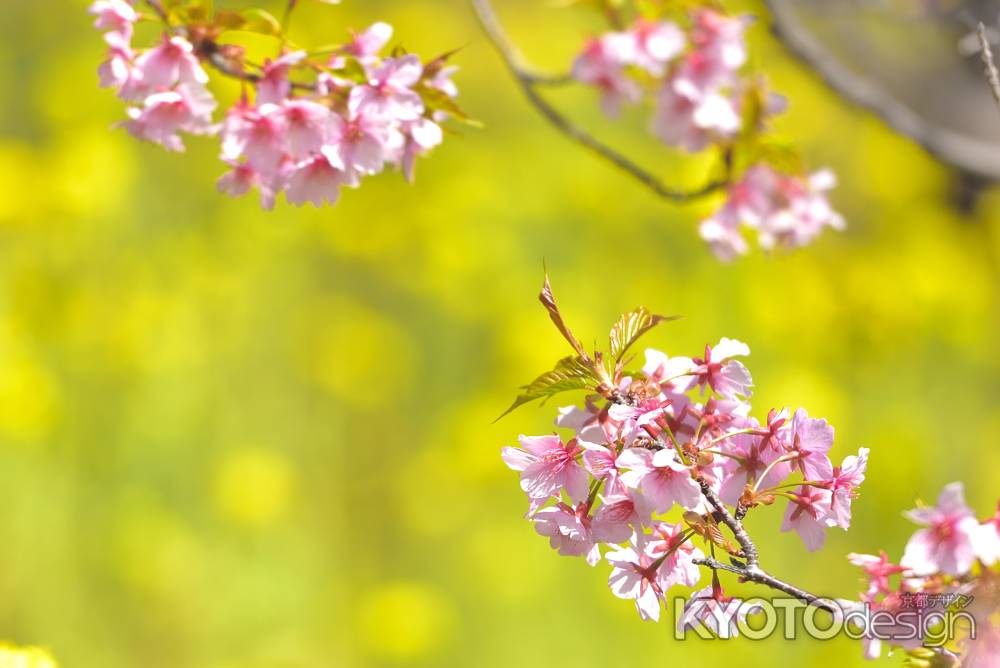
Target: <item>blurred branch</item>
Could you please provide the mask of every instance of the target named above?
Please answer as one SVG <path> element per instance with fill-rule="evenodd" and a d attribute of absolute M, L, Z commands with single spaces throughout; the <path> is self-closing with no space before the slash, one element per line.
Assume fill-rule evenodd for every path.
<path fill-rule="evenodd" d="M 774 36 L 800 61 L 819 75 L 829 88 L 849 101 L 874 113 L 895 131 L 913 140 L 937 158 L 960 169 L 995 180 L 1000 177 L 1000 161 L 993 148 L 965 136 L 928 122 L 881 87 L 840 63 L 808 29 L 799 22 L 788 0 L 763 0 L 771 15 L 771 29 Z"/>
<path fill-rule="evenodd" d="M 163 23 L 169 23 L 168 15 L 160 0 L 145 0 L 145 2 L 157 15 Z"/>
<path fill-rule="evenodd" d="M 530 103 L 558 130 L 571 139 L 592 151 L 638 180 L 662 198 L 677 202 L 686 202 L 705 196 L 726 185 L 725 181 L 713 181 L 698 189 L 691 191 L 683 191 L 669 188 L 656 176 L 574 124 L 543 98 L 536 89 L 539 85 L 553 85 L 571 82 L 569 74 L 554 77 L 538 74 L 523 58 L 504 31 L 488 0 L 470 0 L 480 25 L 504 61 Z"/>
<path fill-rule="evenodd" d="M 980 48 L 980 53 L 983 63 L 986 77 L 995 102 L 1000 111 L 1000 75 L 995 64 L 991 46 L 987 37 L 985 23 L 979 22 L 977 28 L 977 32 Z"/>

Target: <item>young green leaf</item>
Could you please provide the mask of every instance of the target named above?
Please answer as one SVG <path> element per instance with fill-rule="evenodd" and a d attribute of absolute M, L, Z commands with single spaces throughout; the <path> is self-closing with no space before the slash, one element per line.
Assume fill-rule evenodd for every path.
<path fill-rule="evenodd" d="M 663 316 L 650 313 L 645 307 L 639 307 L 634 310 L 621 316 L 610 332 L 610 354 L 616 364 L 620 361 L 630 346 L 644 334 L 659 324 L 677 319 L 681 316 Z"/>
<path fill-rule="evenodd" d="M 497 421 L 523 404 L 539 399 L 545 399 L 566 391 L 596 388 L 601 382 L 596 376 L 590 364 L 579 357 L 571 356 L 560 360 L 552 370 L 542 374 L 529 384 L 523 387 L 523 391 L 506 411 L 497 418 Z"/>

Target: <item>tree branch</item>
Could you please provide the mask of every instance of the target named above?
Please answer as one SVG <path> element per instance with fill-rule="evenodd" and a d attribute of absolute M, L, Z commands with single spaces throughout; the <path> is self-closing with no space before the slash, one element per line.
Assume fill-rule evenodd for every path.
<path fill-rule="evenodd" d="M 717 495 L 703 476 L 698 475 L 696 479 L 702 494 L 715 511 L 714 516 L 728 527 L 741 547 L 746 563 L 742 565 L 729 565 L 712 558 L 694 559 L 695 564 L 735 574 L 744 580 L 759 583 L 797 598 L 809 604 L 813 604 L 833 614 L 837 612 L 820 597 L 774 577 L 760 568 L 758 550 L 742 524 L 742 519 L 746 512 L 744 506 L 737 506 L 736 516 L 732 515 L 727 506 Z"/>
<path fill-rule="evenodd" d="M 553 77 L 539 74 L 526 63 L 504 31 L 488 0 L 470 0 L 472 6 L 480 25 L 502 58 L 507 68 L 516 80 L 529 102 L 548 120 L 550 124 L 565 135 L 632 176 L 662 198 L 677 202 L 686 202 L 708 195 L 727 184 L 723 181 L 713 181 L 698 189 L 691 191 L 676 190 L 666 186 L 660 179 L 617 151 L 603 143 L 569 120 L 543 98 L 535 88 L 540 85 L 555 85 L 570 82 L 572 77 L 562 75 Z"/>
<path fill-rule="evenodd" d="M 732 516 L 726 506 L 711 488 L 709 484 L 704 477 L 699 475 L 696 479 L 703 495 L 716 512 L 721 520 L 730 530 L 741 547 L 746 564 L 746 571 L 750 572 L 759 570 L 759 555 L 756 547 L 743 526 L 741 521 Z"/>
<path fill-rule="evenodd" d="M 1000 75 L 995 64 L 991 46 L 987 37 L 986 28 L 983 22 L 978 22 L 977 31 L 980 47 L 980 53 L 983 63 L 986 77 L 995 102 L 1000 111 Z"/>
<path fill-rule="evenodd" d="M 849 101 L 875 114 L 896 132 L 912 139 L 937 158 L 960 169 L 991 179 L 1000 178 L 1000 159 L 994 146 L 928 122 L 877 84 L 857 74 L 842 64 L 798 21 L 788 0 L 763 0 L 772 17 L 771 29 L 774 36 L 803 64 L 818 74 L 829 88 Z"/>
<path fill-rule="evenodd" d="M 759 569 L 751 570 L 723 563 L 713 558 L 694 558 L 693 563 L 715 570 L 725 571 L 737 575 L 745 580 L 757 583 L 782 592 L 834 614 L 839 612 L 836 608 L 825 602 L 825 599 L 781 580 Z"/>

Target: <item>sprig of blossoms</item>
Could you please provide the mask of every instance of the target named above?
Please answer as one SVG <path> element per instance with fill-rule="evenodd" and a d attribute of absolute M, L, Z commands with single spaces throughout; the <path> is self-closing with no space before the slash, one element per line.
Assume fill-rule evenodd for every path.
<path fill-rule="evenodd" d="M 675 357 L 647 348 L 642 366 L 631 370 L 630 347 L 647 331 L 669 319 L 640 308 L 622 316 L 611 332 L 608 352 L 586 352 L 563 321 L 547 281 L 540 297 L 550 316 L 576 353 L 527 386 L 511 408 L 569 390 L 591 391 L 584 404 L 559 408 L 555 434 L 519 437 L 519 447 L 504 447 L 501 454 L 508 467 L 518 472 L 529 506 L 527 518 L 561 555 L 583 557 L 593 566 L 605 558 L 613 568 L 609 581 L 614 596 L 633 600 L 642 619 L 657 620 L 667 591 L 674 585 L 697 586 L 708 555 L 725 553 L 758 575 L 755 553 L 739 522 L 753 508 L 784 502 L 783 531 L 796 531 L 809 551 L 822 547 L 827 529 L 850 527 L 852 503 L 865 476 L 869 451 L 864 448 L 835 467 L 829 458 L 835 431 L 825 420 L 810 417 L 804 408 L 772 410 L 761 420 L 750 415 L 753 380 L 743 360 L 751 350 L 741 341 L 724 338 L 698 356 Z M 717 580 L 697 597 L 699 610 L 729 602 Z M 730 525 L 738 544 L 723 534 L 721 525 Z M 733 629 L 719 630 L 727 638 Z"/>
<path fill-rule="evenodd" d="M 885 643 L 905 651 L 910 665 L 918 667 L 996 668 L 1000 663 L 1000 502 L 994 515 L 980 521 L 966 503 L 961 482 L 945 486 L 935 506 L 922 505 L 904 515 L 920 526 L 909 541 L 898 564 L 886 555 L 850 554 L 847 558 L 864 572 L 865 590 L 857 600 L 820 598 L 763 570 L 759 552 L 742 521 L 755 508 L 783 503 L 782 531 L 795 531 L 809 552 L 822 548 L 827 530 L 850 527 L 853 503 L 866 476 L 869 452 L 865 447 L 834 465 L 830 458 L 835 432 L 825 420 L 810 417 L 805 410 L 771 409 L 763 419 L 751 417 L 752 378 L 744 362 L 751 350 L 741 341 L 724 338 L 698 356 L 675 357 L 647 348 L 641 367 L 634 368 L 630 349 L 642 335 L 669 319 L 640 308 L 622 315 L 610 332 L 608 349 L 587 352 L 567 326 L 546 278 L 540 297 L 552 321 L 575 352 L 526 386 L 507 412 L 527 403 L 577 389 L 588 392 L 584 403 L 558 408 L 554 433 L 519 437 L 519 447 L 502 447 L 502 460 L 517 473 L 528 500 L 527 520 L 563 556 L 582 556 L 591 566 L 606 560 L 611 568 L 608 583 L 614 597 L 632 600 L 642 620 L 659 620 L 671 587 L 700 587 L 703 567 L 711 570 L 711 582 L 690 595 L 676 621 L 681 630 L 700 624 L 720 638 L 734 638 L 756 604 L 727 595 L 718 576 L 722 570 L 831 612 L 835 623 L 851 625 L 850 637 L 862 639 L 866 658 L 878 658 Z M 940 636 L 939 628 L 944 621 L 953 634 L 957 618 L 944 615 L 960 613 L 967 622 L 965 634 Z"/>
<path fill-rule="evenodd" d="M 1000 533 L 1000 502 L 994 515 L 980 522 L 965 502 L 963 484 L 956 482 L 943 487 L 935 506 L 921 506 L 904 514 L 920 527 L 909 540 L 899 563 L 892 563 L 884 550 L 878 556 L 852 553 L 847 558 L 862 570 L 866 587 L 858 601 L 843 603 L 863 609 L 870 618 L 880 615 L 882 622 L 865 626 L 864 654 L 867 659 L 879 658 L 884 644 L 906 650 L 915 666 L 961 666 L 975 668 L 993 668 L 1000 664 Z M 917 613 L 923 620 L 950 611 L 966 613 L 974 627 L 950 646 L 925 647 L 923 634 L 913 634 L 907 619 Z M 926 627 L 920 623 L 916 628 L 926 632 Z"/>
<path fill-rule="evenodd" d="M 388 166 L 398 168 L 410 182 L 414 179 L 416 159 L 443 142 L 443 123 L 449 119 L 468 120 L 455 103 L 458 91 L 451 77 L 457 69 L 448 65 L 449 54 L 425 62 L 397 48 L 387 56 L 382 54 L 394 31 L 387 23 L 377 23 L 351 37 L 349 42 L 313 53 L 289 46 L 282 23 L 262 10 L 212 12 L 200 2 L 170 3 L 169 10 L 157 0 L 146 1 L 164 28 L 159 38 L 147 48 L 133 47 L 136 23 L 146 19 L 129 0 L 96 0 L 89 9 L 108 46 L 107 60 L 99 67 L 100 86 L 114 89 L 129 105 L 123 127 L 136 138 L 157 143 L 172 151 L 184 151 L 182 134 L 219 136 L 222 160 L 230 169 L 218 180 L 219 191 L 238 197 L 257 189 L 263 208 L 271 209 L 280 193 L 293 205 L 335 203 L 343 186 L 358 187 L 363 177 L 378 174 Z M 277 39 L 281 53 L 259 65 L 250 62 L 243 48 L 220 40 L 229 31 L 255 31 Z M 242 81 L 242 94 L 217 123 L 214 116 L 218 103 L 209 89 L 209 70 Z"/>
<path fill-rule="evenodd" d="M 746 73 L 748 56 L 744 33 L 753 20 L 748 16 L 731 16 L 714 7 L 698 7 L 680 14 L 672 13 L 649 3 L 633 10 L 632 24 L 589 39 L 572 65 L 572 77 L 599 90 L 602 110 L 610 117 L 617 118 L 622 107 L 650 100 L 655 108 L 650 129 L 666 145 L 695 153 L 714 147 L 721 156 L 728 199 L 719 211 L 700 224 L 700 234 L 724 261 L 749 252 L 744 230 L 756 231 L 759 245 L 767 250 L 802 246 L 812 241 L 824 228 L 844 229 L 843 219 L 832 209 L 825 195 L 836 181 L 827 169 L 808 175 L 795 155 L 769 137 L 769 118 L 787 108 L 784 98 L 768 90 L 762 77 Z M 613 14 L 616 22 L 623 22 L 621 10 Z"/>

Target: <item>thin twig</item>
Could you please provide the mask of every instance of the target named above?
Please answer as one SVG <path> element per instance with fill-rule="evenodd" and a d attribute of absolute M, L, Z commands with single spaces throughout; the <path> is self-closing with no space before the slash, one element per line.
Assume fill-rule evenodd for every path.
<path fill-rule="evenodd" d="M 991 46 L 987 37 L 986 28 L 983 22 L 979 22 L 977 28 L 977 33 L 980 45 L 980 53 L 983 63 L 986 76 L 992 95 L 999 111 L 1000 109 L 1000 75 L 995 64 Z"/>
<path fill-rule="evenodd" d="M 576 142 L 589 149 L 635 178 L 662 198 L 678 202 L 687 202 L 707 195 L 726 185 L 724 181 L 713 181 L 693 191 L 683 191 L 669 188 L 657 177 L 614 149 L 600 141 L 572 122 L 546 101 L 536 90 L 536 86 L 566 83 L 571 79 L 566 76 L 550 77 L 536 73 L 524 60 L 504 31 L 488 0 L 470 0 L 478 21 L 529 101 L 555 128 Z"/>
<path fill-rule="evenodd" d="M 789 0 L 763 0 L 772 17 L 771 29 L 774 36 L 783 43 L 790 53 L 819 75 L 828 87 L 849 101 L 874 113 L 896 132 L 910 138 L 940 160 L 966 171 L 993 179 L 1000 178 L 1000 156 L 993 145 L 929 122 L 876 83 L 856 73 L 838 61 L 834 55 L 799 22 Z"/>
<path fill-rule="evenodd" d="M 828 600 L 779 579 L 759 569 L 752 571 L 748 569 L 726 564 L 710 557 L 693 559 L 693 563 L 715 570 L 722 570 L 736 575 L 747 581 L 754 582 L 782 592 L 825 610 L 833 614 L 837 614 L 838 610 L 825 601 Z"/>
<path fill-rule="evenodd" d="M 168 15 L 160 0 L 145 0 L 145 2 L 157 15 L 163 23 L 169 23 Z"/>
<path fill-rule="evenodd" d="M 715 511 L 713 515 L 729 528 L 742 550 L 745 563 L 740 565 L 729 565 L 712 558 L 695 559 L 693 563 L 716 570 L 720 570 L 732 573 L 745 580 L 761 584 L 790 595 L 835 614 L 837 611 L 822 598 L 784 581 L 764 571 L 759 565 L 759 554 L 756 546 L 743 526 L 742 520 L 747 510 L 738 504 L 735 516 L 729 512 L 728 507 L 718 496 L 704 477 L 700 475 L 696 479 L 702 494 Z"/>

